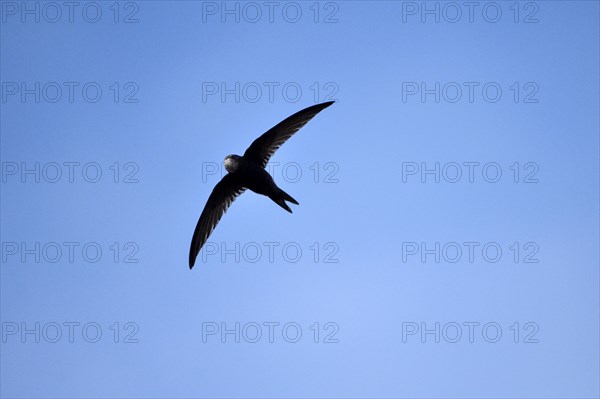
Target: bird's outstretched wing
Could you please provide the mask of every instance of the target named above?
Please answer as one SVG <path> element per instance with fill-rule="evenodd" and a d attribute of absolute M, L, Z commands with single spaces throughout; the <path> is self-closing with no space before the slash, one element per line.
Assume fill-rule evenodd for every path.
<path fill-rule="evenodd" d="M 189 264 L 190 270 L 194 265 L 197 255 L 218 223 L 222 216 L 237 197 L 246 190 L 238 184 L 235 177 L 231 174 L 227 174 L 214 188 L 208 199 L 203 211 L 199 219 L 194 232 L 191 244 L 189 258 Z"/>
<path fill-rule="evenodd" d="M 270 158 L 278 148 L 322 110 L 328 107 L 334 103 L 333 100 L 306 108 L 298 112 L 287 118 L 269 130 L 254 141 L 244 153 L 244 157 L 255 162 L 264 168 L 267 164 Z"/>

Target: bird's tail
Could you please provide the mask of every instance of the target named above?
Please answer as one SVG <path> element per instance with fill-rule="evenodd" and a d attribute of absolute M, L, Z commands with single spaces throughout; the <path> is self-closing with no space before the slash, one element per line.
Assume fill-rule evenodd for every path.
<path fill-rule="evenodd" d="M 281 195 L 285 201 L 288 201 L 296 205 L 299 205 L 299 203 L 291 196 L 285 192 L 283 190 L 279 189 Z"/>
<path fill-rule="evenodd" d="M 278 188 L 276 195 L 271 197 L 272 200 L 284 209 L 289 212 L 292 213 L 291 209 L 286 202 L 287 201 L 288 201 L 294 204 L 299 205 L 299 203 L 291 196 L 284 191 Z"/>

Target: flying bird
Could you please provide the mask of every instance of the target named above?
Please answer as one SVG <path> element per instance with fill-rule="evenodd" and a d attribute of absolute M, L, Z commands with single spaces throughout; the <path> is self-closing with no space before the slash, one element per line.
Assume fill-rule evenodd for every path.
<path fill-rule="evenodd" d="M 299 205 L 296 200 L 277 186 L 272 177 L 265 169 L 270 158 L 286 141 L 321 111 L 334 103 L 334 100 L 306 108 L 290 116 L 259 137 L 248 147 L 243 156 L 235 155 L 228 155 L 224 160 L 224 166 L 228 172 L 214 188 L 210 195 L 198 221 L 192 239 L 189 256 L 189 266 L 191 270 L 194 265 L 197 255 L 218 223 L 233 201 L 247 189 L 259 194 L 265 195 L 288 212 L 293 213 L 286 201 Z"/>

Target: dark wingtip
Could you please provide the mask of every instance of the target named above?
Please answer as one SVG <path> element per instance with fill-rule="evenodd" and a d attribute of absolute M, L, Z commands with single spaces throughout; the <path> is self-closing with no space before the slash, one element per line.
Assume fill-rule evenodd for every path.
<path fill-rule="evenodd" d="M 193 268 L 195 261 L 194 259 L 190 258 L 189 263 L 189 269 L 191 270 Z"/>
<path fill-rule="evenodd" d="M 328 102 L 319 103 L 312 106 L 306 109 L 314 109 L 318 110 L 317 113 L 326 108 L 330 106 L 336 102 L 334 101 L 326 101 Z M 304 111 L 299 111 L 301 112 L 305 111 L 303 110 Z"/>

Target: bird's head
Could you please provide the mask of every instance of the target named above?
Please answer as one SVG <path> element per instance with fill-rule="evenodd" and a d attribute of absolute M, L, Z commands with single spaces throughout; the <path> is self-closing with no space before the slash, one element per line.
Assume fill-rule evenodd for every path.
<path fill-rule="evenodd" d="M 240 161 L 241 157 L 237 155 L 229 155 L 225 157 L 224 161 L 224 165 L 226 169 L 229 173 L 231 173 L 235 172 L 238 168 L 240 164 Z"/>

